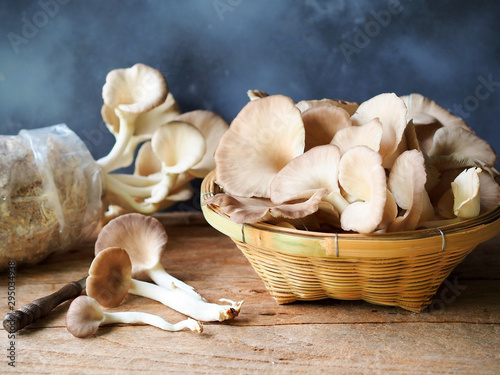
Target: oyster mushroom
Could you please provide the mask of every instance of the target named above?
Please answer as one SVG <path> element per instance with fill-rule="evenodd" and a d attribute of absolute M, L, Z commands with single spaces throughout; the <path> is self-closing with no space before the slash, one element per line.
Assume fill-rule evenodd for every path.
<path fill-rule="evenodd" d="M 290 98 L 280 95 L 272 95 L 247 103 L 232 122 L 228 131 L 223 135 L 215 152 L 216 172 L 217 182 L 230 194 L 235 196 L 258 197 L 268 198 L 270 194 L 270 185 L 277 172 L 291 160 L 304 152 L 305 138 L 305 131 L 300 112 Z"/>
<path fill-rule="evenodd" d="M 444 127 L 437 130 L 434 135 L 432 149 L 428 152 L 431 159 L 441 156 L 458 155 L 472 159 L 481 166 L 482 165 L 493 166 L 497 161 L 497 155 L 491 146 L 484 140 L 478 137 L 472 133 L 460 127 Z"/>
<path fill-rule="evenodd" d="M 349 149 L 353 147 L 363 145 L 368 147 L 377 152 L 379 151 L 383 133 L 383 127 L 381 122 L 376 118 L 361 126 L 350 126 L 339 130 L 332 139 L 330 143 L 339 147 L 341 155 L 343 154 Z"/>
<path fill-rule="evenodd" d="M 382 166 L 382 158 L 380 154 L 365 146 L 357 146 L 350 149 L 344 154 L 340 160 L 339 169 L 339 183 L 346 193 L 353 197 L 355 201 L 345 208 L 341 215 L 340 220 L 342 228 L 347 231 L 355 231 L 361 233 L 370 233 L 376 230 L 384 216 L 384 209 L 387 197 L 387 189 L 385 169 Z"/>
<path fill-rule="evenodd" d="M 470 168 L 465 170 L 457 176 L 451 184 L 454 199 L 453 212 L 457 217 L 466 219 L 478 216 L 480 212 L 480 180 L 479 175 L 481 172 L 481 168 Z"/>
<path fill-rule="evenodd" d="M 202 325 L 198 322 L 189 318 L 174 324 L 168 322 L 156 315 L 140 312 L 104 312 L 96 300 L 87 296 L 80 296 L 71 303 L 66 316 L 66 326 L 68 331 L 76 337 L 83 338 L 91 335 L 95 333 L 101 325 L 120 323 L 131 324 L 148 324 L 167 331 L 178 331 L 187 328 L 195 332 L 201 333 L 203 329 Z"/>
<path fill-rule="evenodd" d="M 473 132 L 471 128 L 466 124 L 464 120 L 440 106 L 434 101 L 419 94 L 413 93 L 409 95 L 401 97 L 408 110 L 407 116 L 408 120 L 413 119 L 414 124 L 418 126 L 420 125 L 427 126 L 434 128 L 442 126 L 449 127 L 459 127 L 469 132 Z M 432 131 L 431 129 L 427 129 L 427 131 Z"/>
<path fill-rule="evenodd" d="M 291 161 L 284 167 L 280 170 L 271 183 L 270 192 L 271 200 L 276 204 L 280 204 L 294 199 L 305 198 L 310 198 L 319 189 L 326 189 L 326 195 L 322 198 L 330 203 L 340 214 L 348 205 L 348 203 L 341 194 L 338 182 L 338 173 L 340 158 L 340 151 L 338 147 L 334 145 L 323 145 L 314 147 Z"/>
<path fill-rule="evenodd" d="M 379 152 L 384 160 L 384 167 L 391 168 L 391 157 L 396 151 L 402 139 L 407 124 L 406 117 L 407 110 L 405 104 L 398 96 L 393 93 L 384 93 L 376 96 L 364 102 L 357 108 L 356 113 L 351 116 L 353 125 L 365 125 L 377 117 L 382 124 L 383 128 L 383 134 L 381 139 Z"/>
<path fill-rule="evenodd" d="M 359 103 L 325 98 L 318 100 L 303 100 L 297 103 L 296 106 L 303 113 L 309 109 L 319 106 L 328 105 L 342 108 L 351 116 L 354 114 L 359 106 Z"/>
<path fill-rule="evenodd" d="M 326 194 L 326 189 L 316 189 L 308 199 L 297 199 L 285 204 L 275 204 L 268 199 L 257 198 L 234 197 L 227 194 L 217 194 L 205 200 L 202 204 L 204 205 L 211 204 L 219 206 L 223 213 L 230 215 L 231 221 L 241 224 L 246 223 L 254 223 L 264 221 L 270 221 L 273 219 L 299 219 L 304 218 L 318 211 L 322 197 Z"/>
<path fill-rule="evenodd" d="M 155 283 L 168 289 L 180 288 L 195 298 L 202 299 L 200 295 L 194 291 L 194 288 L 181 281 L 167 273 L 161 262 L 161 257 L 166 248 L 168 240 L 168 236 L 162 224 L 155 218 L 136 213 L 130 213 L 118 217 L 108 222 L 102 229 L 98 235 L 95 245 L 95 255 L 108 248 L 113 247 L 119 247 L 126 250 L 132 262 L 132 275 L 136 277 L 144 274 L 151 278 Z"/>
<path fill-rule="evenodd" d="M 398 217 L 388 226 L 387 231 L 389 232 L 413 230 L 417 228 L 419 222 L 432 220 L 434 217 L 434 211 L 425 188 L 426 180 L 426 174 L 423 154 L 417 150 L 410 150 L 402 153 L 396 160 L 389 174 L 388 185 L 389 189 L 393 195 L 398 206 L 404 210 L 404 214 Z"/>
<path fill-rule="evenodd" d="M 141 133 L 141 129 L 136 126 L 135 121 L 138 116 L 158 106 L 164 102 L 167 97 L 168 91 L 166 82 L 162 74 L 157 70 L 143 64 L 137 64 L 130 68 L 114 70 L 108 73 L 102 94 L 103 94 L 104 105 L 110 108 L 119 119 L 119 127 L 118 134 L 115 145 L 107 156 L 98 160 L 98 163 L 102 168 L 104 172 L 108 172 L 122 165 L 119 159 L 124 153 L 132 137 L 136 134 Z M 110 111 L 105 107 L 101 112 L 106 115 Z"/>
<path fill-rule="evenodd" d="M 189 123 L 193 125 L 201 132 L 204 137 L 206 148 L 204 156 L 197 164 L 190 168 L 187 172 L 195 177 L 203 178 L 211 171 L 215 168 L 214 153 L 222 135 L 228 130 L 229 126 L 225 120 L 221 117 L 212 112 L 204 110 L 194 110 L 196 111 L 187 112 L 176 117 L 176 121 L 181 121 Z"/>
<path fill-rule="evenodd" d="M 201 321 L 221 321 L 235 318 L 239 313 L 243 302 L 235 302 L 227 300 L 232 305 L 220 305 L 209 303 L 193 297 L 181 289 L 175 287 L 174 282 L 170 290 L 151 283 L 131 278 L 132 274 L 132 265 L 127 251 L 118 247 L 111 247 L 103 250 L 96 255 L 89 270 L 89 276 L 87 280 L 87 295 L 93 298 L 105 307 L 115 307 L 119 305 L 128 293 L 153 299 L 181 313 Z"/>

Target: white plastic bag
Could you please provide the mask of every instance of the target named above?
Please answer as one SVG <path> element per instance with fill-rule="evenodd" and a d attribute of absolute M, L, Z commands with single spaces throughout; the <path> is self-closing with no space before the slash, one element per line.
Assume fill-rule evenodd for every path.
<path fill-rule="evenodd" d="M 13 260 L 20 264 L 35 264 L 53 252 L 70 248 L 91 234 L 99 222 L 102 211 L 102 185 L 101 170 L 82 141 L 64 124 L 32 130 L 21 130 L 18 136 L 0 136 L 0 269 L 6 268 L 8 262 Z"/>

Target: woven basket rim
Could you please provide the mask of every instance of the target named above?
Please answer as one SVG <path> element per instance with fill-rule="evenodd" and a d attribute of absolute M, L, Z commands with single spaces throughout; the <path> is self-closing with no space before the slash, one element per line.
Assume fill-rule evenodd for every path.
<path fill-rule="evenodd" d="M 372 257 L 380 258 L 411 255 L 411 256 L 428 254 L 443 251 L 450 247 L 457 247 L 472 248 L 500 233 L 500 206 L 475 218 L 465 220 L 458 223 L 445 225 L 434 228 L 392 233 L 372 233 L 368 234 L 350 233 L 331 233 L 307 231 L 280 227 L 267 223 L 239 224 L 232 222 L 227 214 L 222 213 L 219 207 L 212 205 L 202 205 L 202 211 L 207 221 L 216 229 L 235 240 L 252 246 L 264 246 L 270 249 L 295 255 L 337 257 Z M 221 192 L 215 180 L 215 169 L 204 178 L 201 187 L 201 203 L 209 196 Z"/>

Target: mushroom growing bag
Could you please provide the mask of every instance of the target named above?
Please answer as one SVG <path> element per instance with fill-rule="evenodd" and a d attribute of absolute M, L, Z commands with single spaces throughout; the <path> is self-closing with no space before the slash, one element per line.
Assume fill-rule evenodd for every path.
<path fill-rule="evenodd" d="M 19 264 L 33 264 L 39 262 L 54 251 L 65 250 L 91 235 L 100 220 L 102 209 L 101 197 L 102 191 L 101 170 L 82 141 L 64 124 L 32 130 L 21 130 L 17 136 L 0 136 L 0 269 L 6 268 L 8 262 L 14 260 Z"/>

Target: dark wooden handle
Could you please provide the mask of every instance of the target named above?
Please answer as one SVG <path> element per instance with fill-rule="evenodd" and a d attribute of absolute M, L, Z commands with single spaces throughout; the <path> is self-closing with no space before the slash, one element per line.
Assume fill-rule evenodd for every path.
<path fill-rule="evenodd" d="M 38 299 L 17 310 L 6 315 L 3 321 L 3 326 L 6 331 L 11 333 L 16 332 L 39 319 L 45 316 L 58 305 L 65 301 L 76 297 L 80 295 L 83 289 L 79 282 L 73 281 L 57 291 L 47 296 Z"/>

